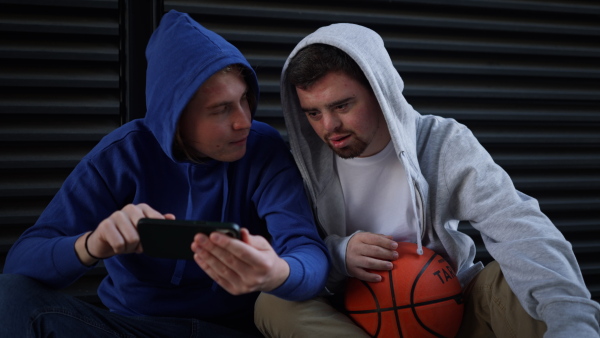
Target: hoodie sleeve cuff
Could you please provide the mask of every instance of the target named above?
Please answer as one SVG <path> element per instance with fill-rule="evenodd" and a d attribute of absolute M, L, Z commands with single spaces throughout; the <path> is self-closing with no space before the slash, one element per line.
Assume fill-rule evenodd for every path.
<path fill-rule="evenodd" d="M 96 265 L 88 267 L 81 263 L 75 251 L 75 243 L 79 236 L 80 235 L 72 237 L 65 237 L 60 239 L 55 243 L 52 251 L 53 263 L 54 267 L 59 275 L 63 277 L 66 280 L 70 280 L 69 284 L 81 276 Z"/>
<path fill-rule="evenodd" d="M 298 292 L 301 288 L 304 277 L 304 266 L 296 259 L 292 257 L 282 257 L 288 264 L 290 269 L 290 273 L 288 277 L 283 284 L 268 293 L 283 299 L 289 300 L 291 301 L 302 300 L 310 298 L 305 296 L 304 293 Z"/>
<path fill-rule="evenodd" d="M 351 235 L 343 237 L 335 235 L 331 235 L 326 238 L 325 242 L 331 257 L 332 267 L 330 271 L 326 286 L 327 291 L 331 293 L 335 293 L 343 281 L 348 277 L 350 277 L 346 267 L 346 255 L 348 243 L 353 236 L 361 231 L 357 231 Z"/>
<path fill-rule="evenodd" d="M 547 305 L 543 308 L 542 317 L 547 326 L 547 331 L 543 338 L 566 337 L 600 337 L 600 329 L 599 325 L 600 317 L 600 305 L 592 301 L 586 303 L 571 301 L 558 301 Z"/>

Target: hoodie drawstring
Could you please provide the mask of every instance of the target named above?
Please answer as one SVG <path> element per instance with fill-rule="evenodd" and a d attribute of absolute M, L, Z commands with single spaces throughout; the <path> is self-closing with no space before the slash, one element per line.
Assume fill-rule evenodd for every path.
<path fill-rule="evenodd" d="M 419 255 L 423 255 L 422 240 L 424 233 L 423 229 L 425 221 L 423 217 L 420 217 L 418 211 L 421 208 L 425 208 L 421 200 L 421 196 L 418 192 L 418 188 L 416 182 L 412 178 L 410 174 L 410 168 L 406 164 L 406 156 L 404 151 L 401 151 L 399 155 L 401 162 L 405 169 L 406 176 L 407 182 L 413 183 L 409 185 L 411 198 L 412 208 L 414 214 L 413 216 L 417 223 L 417 236 L 416 240 L 417 248 L 417 252 Z M 420 203 L 417 203 L 417 199 L 419 199 Z"/>

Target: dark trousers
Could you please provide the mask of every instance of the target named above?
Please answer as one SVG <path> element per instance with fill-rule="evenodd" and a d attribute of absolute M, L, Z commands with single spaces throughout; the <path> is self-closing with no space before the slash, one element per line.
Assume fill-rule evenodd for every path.
<path fill-rule="evenodd" d="M 133 317 L 120 315 L 81 300 L 61 292 L 49 288 L 29 278 L 20 275 L 10 274 L 0 274 L 0 337 L 155 337 L 256 337 L 223 326 L 195 319 L 137 316 Z"/>

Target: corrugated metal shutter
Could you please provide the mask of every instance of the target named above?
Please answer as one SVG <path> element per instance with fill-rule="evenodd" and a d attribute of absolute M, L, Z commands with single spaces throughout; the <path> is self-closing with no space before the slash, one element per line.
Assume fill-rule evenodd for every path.
<path fill-rule="evenodd" d="M 542 208 L 573 244 L 586 281 L 595 299 L 600 299 L 600 151 L 600 69 L 597 61 L 600 54 L 600 5 L 592 1 L 462 1 L 453 3 L 433 0 L 410 1 L 365 0 L 361 1 L 189 1 L 165 1 L 165 10 L 176 9 L 187 12 L 207 27 L 216 31 L 240 48 L 257 70 L 262 92 L 257 119 L 270 123 L 286 136 L 279 100 L 279 72 L 288 54 L 300 39 L 320 26 L 335 22 L 353 22 L 373 28 L 383 36 L 396 66 L 405 80 L 407 100 L 421 113 L 453 117 L 470 127 L 499 164 L 511 174 L 518 189 L 539 199 Z M 120 100 L 118 59 L 119 45 L 117 0 L 76 1 L 0 0 L 0 218 L 0 259 L 2 263 L 8 249 L 20 233 L 34 222 L 75 164 L 101 137 L 120 124 Z M 104 272 L 101 267 L 67 291 L 93 301 L 95 286 Z M 479 244 L 478 234 L 466 224 L 461 228 L 474 236 Z M 490 259 L 480 244 L 479 257 L 485 261 Z"/>
<path fill-rule="evenodd" d="M 320 26 L 336 22 L 351 22 L 370 27 L 382 35 L 397 68 L 405 81 L 407 100 L 421 113 L 452 117 L 468 126 L 501 166 L 509 172 L 518 189 L 538 199 L 542 209 L 554 222 L 573 245 L 587 284 L 595 299 L 600 299 L 600 145 L 600 5 L 593 1 L 462 1 L 452 2 L 435 0 L 407 1 L 366 0 L 360 1 L 267 1 L 255 2 L 233 1 L 167 1 L 164 10 L 174 9 L 191 13 L 200 23 L 224 36 L 241 50 L 258 72 L 262 93 L 257 118 L 275 126 L 286 136 L 279 100 L 279 75 L 286 57 L 299 40 Z M 490 260 L 477 232 L 465 223 L 460 228 L 472 235 L 479 244 L 478 255 L 485 262 Z"/>
<path fill-rule="evenodd" d="M 119 16 L 117 0 L 82 1 L 0 0 L 0 257 L 3 266 L 7 251 L 22 231 L 33 224 L 78 161 L 106 134 L 120 125 L 119 58 Z M 92 301 L 96 299 L 92 292 L 105 271 L 101 265 L 66 291 Z"/>

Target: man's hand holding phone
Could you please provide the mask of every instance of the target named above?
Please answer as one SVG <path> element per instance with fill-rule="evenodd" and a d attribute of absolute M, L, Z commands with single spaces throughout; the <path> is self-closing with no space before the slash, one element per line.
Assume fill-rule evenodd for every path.
<path fill-rule="evenodd" d="M 137 227 L 138 221 L 143 218 L 151 218 L 175 220 L 174 214 L 163 214 L 155 210 L 146 204 L 142 203 L 137 205 L 131 204 L 127 205 L 120 210 L 116 211 L 107 218 L 103 220 L 93 232 L 88 232 L 78 238 L 75 244 L 75 250 L 81 262 L 86 265 L 92 265 L 100 259 L 108 258 L 117 254 L 136 253 L 142 252 Z"/>
<path fill-rule="evenodd" d="M 286 261 L 279 257 L 269 243 L 264 237 L 251 235 L 246 228 L 241 228 L 241 241 L 219 233 L 214 232 L 208 236 L 204 234 L 197 234 L 190 248 L 194 251 L 194 260 L 205 272 L 223 288 L 233 295 L 239 295 L 256 291 L 270 291 L 281 285 L 289 277 L 289 266 Z"/>

